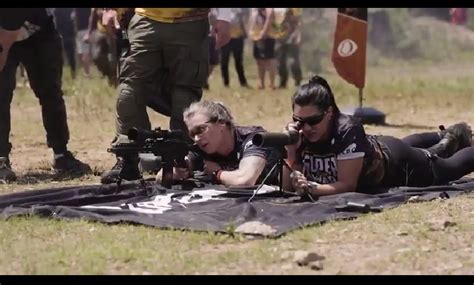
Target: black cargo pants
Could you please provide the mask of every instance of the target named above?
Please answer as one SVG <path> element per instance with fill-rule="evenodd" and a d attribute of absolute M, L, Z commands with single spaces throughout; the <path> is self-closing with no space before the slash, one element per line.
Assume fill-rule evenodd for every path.
<path fill-rule="evenodd" d="M 65 103 L 63 99 L 62 84 L 62 70 L 63 64 L 62 43 L 61 36 L 55 31 L 40 31 L 23 41 L 17 42 L 10 48 L 9 54 L 6 65 L 0 75 L 0 156 L 8 156 L 12 147 L 9 138 L 11 123 L 10 107 L 13 96 L 13 92 L 16 86 L 16 72 L 19 62 L 23 64 L 27 72 L 31 88 L 38 99 L 41 106 L 43 123 L 46 132 L 47 144 L 57 153 L 65 151 L 69 136 Z"/>

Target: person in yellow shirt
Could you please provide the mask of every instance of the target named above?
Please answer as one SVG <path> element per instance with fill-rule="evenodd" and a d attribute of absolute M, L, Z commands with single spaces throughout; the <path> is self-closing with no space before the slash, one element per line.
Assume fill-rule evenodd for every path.
<path fill-rule="evenodd" d="M 253 55 L 257 62 L 259 82 L 258 87 L 260 89 L 265 89 L 265 75 L 268 70 L 270 83 L 270 90 L 276 89 L 274 84 L 276 73 L 275 46 L 275 19 L 274 8 L 253 8 L 251 16 L 250 27 L 249 29 L 251 37 L 254 42 Z"/>
<path fill-rule="evenodd" d="M 207 79 L 209 72 L 209 25 L 208 14 L 211 8 L 135 8 L 135 13 L 131 19 L 127 31 L 130 48 L 121 58 L 117 101 L 116 108 L 116 135 L 113 144 L 130 142 L 125 134 L 133 127 L 143 129 L 151 129 L 151 125 L 146 109 L 150 100 L 160 104 L 159 113 L 170 117 L 170 129 L 188 131 L 183 119 L 183 112 L 192 102 L 199 101 L 202 96 L 202 89 Z M 102 175 L 101 183 L 111 183 L 116 182 L 120 173 L 122 179 L 129 180 L 139 179 L 138 157 L 126 162 L 119 158 L 113 168 Z M 230 41 L 230 10 L 226 8 L 219 8 L 218 18 L 214 26 L 214 32 L 216 40 L 216 49 Z"/>
<path fill-rule="evenodd" d="M 275 11 L 277 18 L 282 20 L 277 22 L 278 32 L 276 43 L 276 50 L 278 62 L 278 70 L 280 82 L 279 84 L 279 88 L 287 88 L 288 74 L 288 59 L 290 59 L 290 69 L 296 86 L 299 86 L 302 79 L 302 73 L 300 61 L 301 31 L 301 20 L 302 8 L 275 8 Z"/>

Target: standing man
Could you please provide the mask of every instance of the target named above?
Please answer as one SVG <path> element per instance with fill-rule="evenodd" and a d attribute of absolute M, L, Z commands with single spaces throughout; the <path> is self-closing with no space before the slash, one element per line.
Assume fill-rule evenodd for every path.
<path fill-rule="evenodd" d="M 15 180 L 16 176 L 11 167 L 9 156 L 12 146 L 9 141 L 10 127 L 10 107 L 15 86 L 17 68 L 20 63 L 24 65 L 27 72 L 31 87 L 39 101 L 42 109 L 43 124 L 46 130 L 48 146 L 52 148 L 54 153 L 53 169 L 60 173 L 78 173 L 82 174 L 90 171 L 90 167 L 75 158 L 67 149 L 69 134 L 65 104 L 62 89 L 62 66 L 63 62 L 61 37 L 56 29 L 51 11 L 46 8 L 1 8 L 0 13 L 0 156 L 0 180 L 11 181 Z"/>
<path fill-rule="evenodd" d="M 248 87 L 247 82 L 245 75 L 243 62 L 244 46 L 244 42 L 247 37 L 246 29 L 244 24 L 245 20 L 242 8 L 231 8 L 231 39 L 228 44 L 222 47 L 221 52 L 221 72 L 224 84 L 227 87 L 229 87 L 230 80 L 229 79 L 229 66 L 228 68 L 231 52 L 234 58 L 235 68 L 238 75 L 239 80 L 241 87 Z"/>
<path fill-rule="evenodd" d="M 209 37 L 209 72 L 208 77 L 205 84 L 202 88 L 209 90 L 209 84 L 208 82 L 209 78 L 212 74 L 216 66 L 219 65 L 220 61 L 220 50 L 216 48 L 216 39 L 214 34 L 215 28 L 214 30 L 214 26 L 218 17 L 218 12 L 219 14 L 218 8 L 211 8 L 208 17 L 209 19 L 210 29 L 208 37 Z"/>
<path fill-rule="evenodd" d="M 116 61 L 116 45 L 115 32 L 108 32 L 107 27 L 102 24 L 102 20 L 103 8 L 91 8 L 91 12 L 87 31 L 83 38 L 83 40 L 91 46 L 92 61 L 94 62 L 97 68 L 104 77 L 107 77 L 109 85 L 115 87 L 117 86 Z"/>
<path fill-rule="evenodd" d="M 183 120 L 183 112 L 192 102 L 199 101 L 202 96 L 202 89 L 206 82 L 209 72 L 209 41 L 208 37 L 209 29 L 208 14 L 211 8 L 135 8 L 135 13 L 130 22 L 127 32 L 130 44 L 130 50 L 122 58 L 120 69 L 116 115 L 116 128 L 117 134 L 113 144 L 118 143 L 128 142 L 127 133 L 132 127 L 151 129 L 151 125 L 146 111 L 146 107 L 152 96 L 154 102 L 160 102 L 161 108 L 159 112 L 170 117 L 170 129 L 180 129 L 187 132 L 186 126 Z M 132 180 L 139 178 L 138 161 L 138 156 L 135 162 L 128 165 L 119 159 L 113 168 L 102 175 L 101 183 L 112 183 L 116 181 L 121 170 L 123 179 Z M 230 8 L 219 8 L 219 13 L 214 28 L 216 39 L 216 49 L 218 49 L 230 40 Z"/>
<path fill-rule="evenodd" d="M 455 25 L 465 25 L 467 22 L 467 16 L 468 16 L 467 12 L 468 8 L 450 8 L 450 11 L 449 11 L 451 18 L 451 23 Z"/>
<path fill-rule="evenodd" d="M 300 60 L 301 30 L 301 20 L 302 8 L 275 8 L 278 29 L 277 38 L 276 49 L 278 61 L 278 69 L 280 80 L 279 88 L 287 88 L 288 74 L 288 59 L 290 59 L 290 69 L 296 86 L 299 86 L 302 79 L 302 74 Z"/>
<path fill-rule="evenodd" d="M 90 37 L 94 37 L 88 29 L 89 25 L 89 21 L 91 14 L 91 8 L 74 8 L 73 15 L 73 19 L 75 24 L 76 34 L 76 50 L 81 62 L 81 64 L 84 70 L 84 74 L 87 78 L 91 76 L 92 54 L 91 46 L 90 42 Z"/>
<path fill-rule="evenodd" d="M 57 28 L 62 37 L 63 43 L 63 47 L 65 55 L 66 60 L 70 67 L 71 71 L 71 78 L 75 80 L 76 74 L 76 40 L 75 42 L 76 34 L 74 24 L 72 20 L 72 16 L 73 8 L 54 8 L 54 14 Z"/>

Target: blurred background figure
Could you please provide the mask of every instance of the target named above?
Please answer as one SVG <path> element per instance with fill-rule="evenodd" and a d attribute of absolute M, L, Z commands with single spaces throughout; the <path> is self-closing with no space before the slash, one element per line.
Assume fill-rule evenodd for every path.
<path fill-rule="evenodd" d="M 113 30 L 109 33 L 106 27 L 102 23 L 103 8 L 91 8 L 91 11 L 88 28 L 83 40 L 91 46 L 91 50 L 92 60 L 101 74 L 106 77 L 110 86 L 117 86 L 116 57 L 116 34 L 115 29 L 120 27 L 112 26 Z M 93 34 L 94 29 L 95 29 L 95 33 Z"/>
<path fill-rule="evenodd" d="M 299 86 L 302 79 L 302 73 L 300 61 L 301 30 L 301 20 L 302 8 L 275 8 L 275 18 L 277 30 L 276 35 L 276 50 L 278 61 L 278 69 L 280 81 L 279 88 L 287 88 L 288 74 L 288 58 L 290 61 L 290 68 L 292 76 L 294 80 L 295 86 Z"/>
<path fill-rule="evenodd" d="M 459 25 L 465 25 L 467 21 L 467 8 L 451 8 L 450 10 L 451 22 L 452 24 Z"/>
<path fill-rule="evenodd" d="M 91 12 L 91 8 L 74 8 L 73 15 L 73 20 L 75 25 L 76 33 L 76 50 L 86 77 L 90 77 L 90 68 L 92 63 L 91 48 L 90 44 L 87 42 L 91 39 L 84 40 L 88 31 L 89 23 Z"/>
<path fill-rule="evenodd" d="M 122 55 L 125 56 L 129 52 L 130 48 L 130 44 L 128 39 L 127 30 L 131 19 L 135 13 L 134 10 L 136 8 L 115 8 L 114 10 L 108 9 L 102 12 L 102 25 L 105 27 L 108 37 L 113 38 L 115 43 L 110 45 L 116 48 L 110 50 L 112 56 L 115 63 L 115 72 L 117 79 L 117 85 L 118 83 L 118 75 L 120 72 L 120 67 L 121 63 Z"/>
<path fill-rule="evenodd" d="M 210 31 L 209 34 L 209 75 L 204 86 L 202 87 L 205 89 L 209 89 L 209 78 L 217 65 L 219 65 L 220 60 L 220 56 L 219 51 L 216 47 L 216 40 L 215 36 L 214 31 L 215 24 L 217 20 L 218 14 L 219 13 L 218 8 L 211 8 L 208 16 L 209 18 Z"/>
<path fill-rule="evenodd" d="M 69 65 L 71 73 L 71 78 L 75 80 L 76 74 L 76 56 L 75 39 L 76 37 L 74 24 L 72 18 L 73 8 L 54 8 L 54 14 L 57 28 L 62 37 L 65 61 Z"/>
<path fill-rule="evenodd" d="M 234 59 L 235 67 L 239 80 L 241 87 L 248 87 L 247 81 L 245 75 L 243 62 L 244 46 L 244 42 L 247 37 L 246 26 L 245 28 L 244 22 L 245 22 L 243 10 L 242 8 L 231 8 L 231 38 L 230 42 L 221 48 L 221 72 L 223 80 L 224 86 L 228 87 L 230 83 L 229 74 L 229 63 L 231 52 Z"/>
<path fill-rule="evenodd" d="M 251 16 L 249 31 L 250 30 L 251 37 L 254 43 L 253 51 L 253 55 L 257 63 L 259 83 L 258 85 L 258 89 L 265 89 L 265 75 L 268 70 L 270 82 L 269 88 L 274 91 L 275 87 L 276 65 L 275 54 L 275 21 L 274 8 L 253 8 Z"/>

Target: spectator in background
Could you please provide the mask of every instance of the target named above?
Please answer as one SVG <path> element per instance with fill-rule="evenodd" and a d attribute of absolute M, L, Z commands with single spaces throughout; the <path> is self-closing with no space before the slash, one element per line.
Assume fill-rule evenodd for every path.
<path fill-rule="evenodd" d="M 91 35 L 86 39 L 88 31 L 89 23 L 91 12 L 91 8 L 74 8 L 73 15 L 73 19 L 75 24 L 76 32 L 76 51 L 79 56 L 82 67 L 83 67 L 85 76 L 90 77 L 90 68 L 92 63 L 91 48 L 90 44 L 88 42 L 91 36 Z"/>
<path fill-rule="evenodd" d="M 221 48 L 221 72 L 224 84 L 224 86 L 228 87 L 230 82 L 229 77 L 229 63 L 231 52 L 234 58 L 235 67 L 239 80 L 241 87 L 248 87 L 247 81 L 245 75 L 243 62 L 244 46 L 244 42 L 247 37 L 246 29 L 244 23 L 244 16 L 242 8 L 231 8 L 231 39 L 228 44 L 227 44 Z"/>
<path fill-rule="evenodd" d="M 58 173 L 83 174 L 91 170 L 89 166 L 76 159 L 67 148 L 69 136 L 65 103 L 63 99 L 62 84 L 62 68 L 63 62 L 61 37 L 56 29 L 51 10 L 46 8 L 1 8 L 0 13 L 0 22 L 2 26 L 0 30 L 0 87 L 0 180 L 9 181 L 16 180 L 16 175 L 11 167 L 9 156 L 12 146 L 9 140 L 11 123 L 10 108 L 15 87 L 16 71 L 19 64 L 23 64 L 28 74 L 31 87 L 41 106 L 42 115 L 48 147 L 52 148 L 54 153 L 53 169 Z"/>
<path fill-rule="evenodd" d="M 451 23 L 457 25 L 465 25 L 467 22 L 467 8 L 451 8 L 450 11 L 451 19 Z"/>
<path fill-rule="evenodd" d="M 72 20 L 72 16 L 73 8 L 54 8 L 54 14 L 57 28 L 62 37 L 63 47 L 65 58 L 71 70 L 71 77 L 73 80 L 76 76 L 76 59 L 75 36 L 76 38 L 74 24 Z"/>
<path fill-rule="evenodd" d="M 105 9 L 102 14 L 102 24 L 105 28 L 108 36 L 115 39 L 115 50 L 111 50 L 116 64 L 115 70 L 117 77 L 120 72 L 120 67 L 123 57 L 129 52 L 130 46 L 128 38 L 127 31 L 130 21 L 134 14 L 134 8 L 116 8 L 113 10 L 109 9 Z"/>
<path fill-rule="evenodd" d="M 257 62 L 259 83 L 258 86 L 259 89 L 265 89 L 265 75 L 267 71 L 269 72 L 270 86 L 271 91 L 275 89 L 276 64 L 275 55 L 275 21 L 274 8 L 253 8 L 251 18 L 249 31 L 250 30 L 251 37 L 254 42 L 253 55 Z"/>
<path fill-rule="evenodd" d="M 115 32 L 109 33 L 106 28 L 102 23 L 103 8 L 92 8 L 91 12 L 87 32 L 84 37 L 85 42 L 91 45 L 92 60 L 103 76 L 107 77 L 109 85 L 113 86 L 117 86 L 116 63 L 116 57 L 115 53 L 116 47 L 116 36 Z M 96 31 L 93 37 L 94 27 Z"/>
<path fill-rule="evenodd" d="M 218 14 L 219 13 L 218 8 L 211 8 L 208 16 L 209 18 L 210 29 L 208 37 L 209 39 L 209 74 L 205 84 L 203 87 L 205 89 L 209 89 L 209 84 L 208 82 L 209 78 L 217 65 L 219 65 L 220 60 L 219 55 L 219 51 L 216 47 L 216 40 L 214 32 L 214 27 L 217 20 Z"/>
<path fill-rule="evenodd" d="M 301 20 L 302 8 L 275 8 L 275 13 L 276 25 L 278 28 L 276 46 L 276 51 L 278 59 L 278 68 L 280 81 L 279 88 L 287 88 L 288 74 L 288 59 L 290 59 L 290 69 L 296 86 L 299 86 L 302 79 L 302 75 L 300 59 L 301 29 Z"/>

